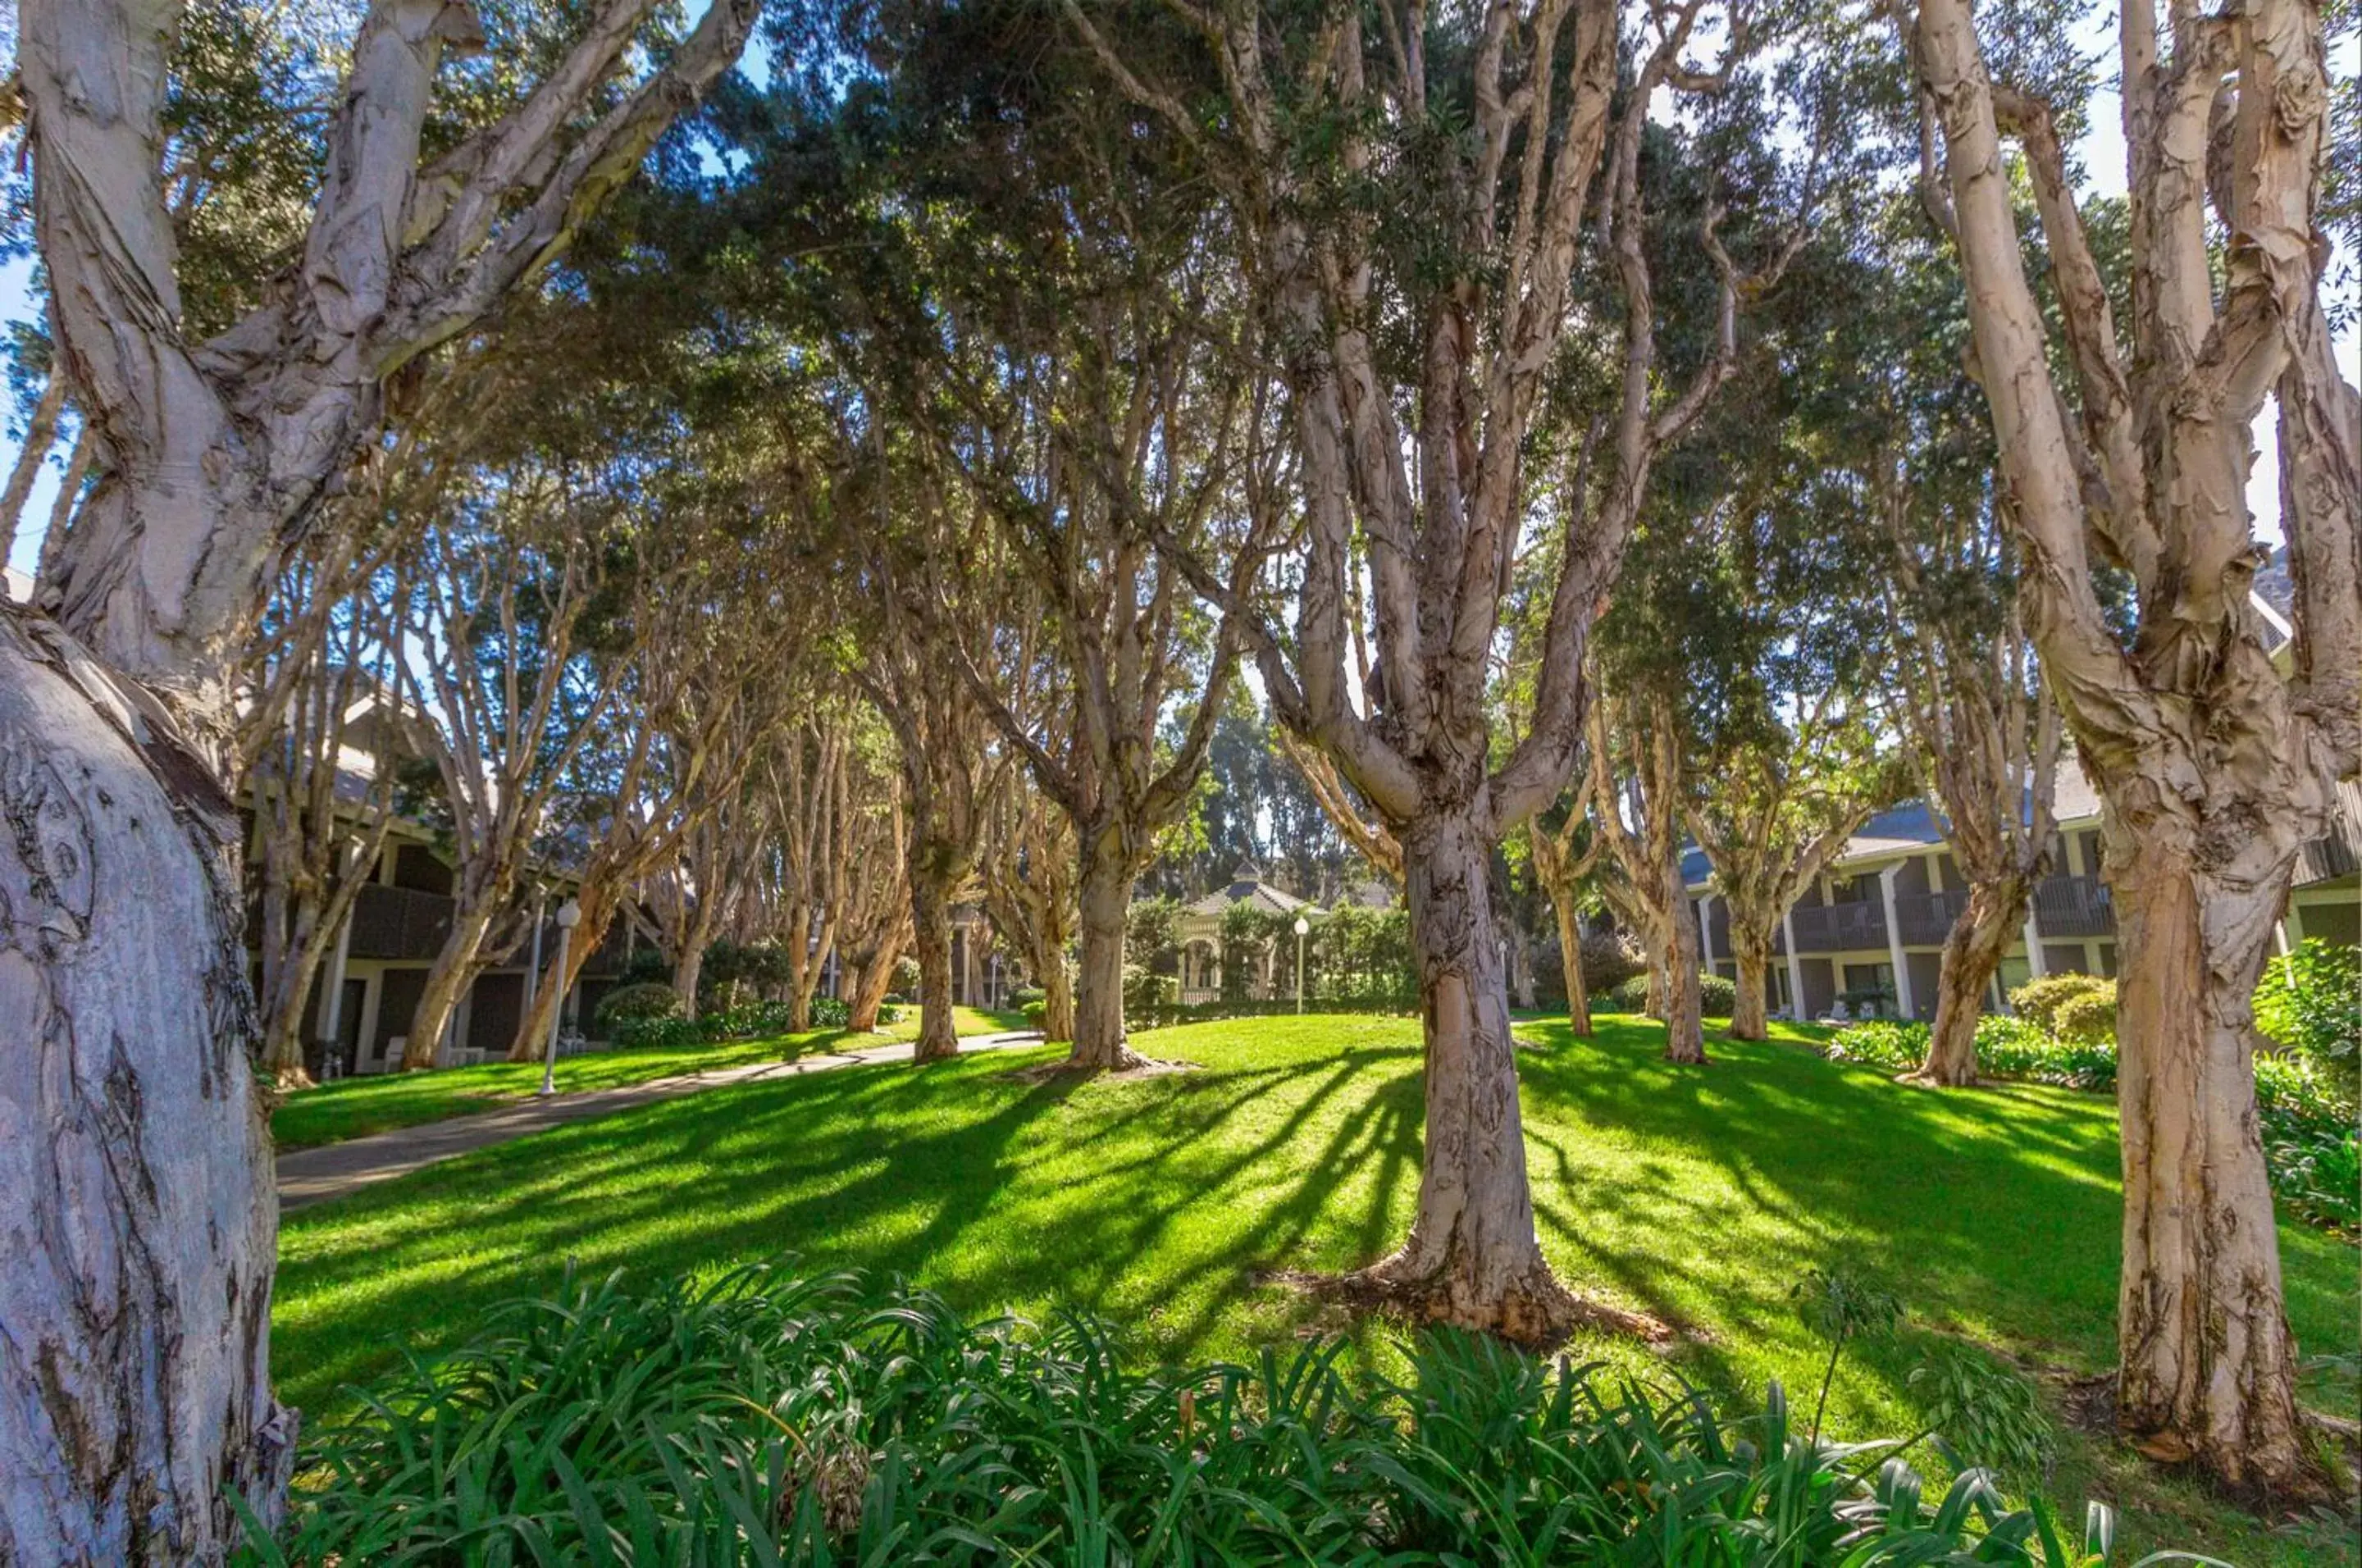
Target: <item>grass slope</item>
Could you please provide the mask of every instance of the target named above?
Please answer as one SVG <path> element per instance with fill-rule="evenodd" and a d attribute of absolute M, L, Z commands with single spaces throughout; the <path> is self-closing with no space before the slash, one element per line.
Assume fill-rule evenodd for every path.
<path fill-rule="evenodd" d="M 445 1119 L 486 1111 L 539 1091 L 543 1068 L 538 1063 L 495 1063 L 421 1072 L 382 1074 L 343 1079 L 287 1096 L 271 1117 L 275 1144 L 281 1151 L 313 1147 Z M 594 1052 L 563 1059 L 557 1065 L 556 1084 L 561 1093 L 612 1088 L 685 1073 L 792 1058 L 816 1049 L 849 1050 L 916 1038 L 920 1023 L 914 1007 L 903 1018 L 871 1034 L 825 1029 L 749 1041 L 668 1049 Z M 1021 1016 L 959 1007 L 955 1010 L 955 1027 L 962 1038 L 1025 1027 Z"/>
<path fill-rule="evenodd" d="M 1122 1082 L 1012 1079 L 1009 1053 L 927 1071 L 886 1066 L 724 1089 L 490 1149 L 286 1220 L 273 1357 L 286 1399 L 322 1411 L 345 1404 L 337 1385 L 386 1364 L 403 1341 L 436 1345 L 466 1336 L 484 1304 L 556 1283 L 566 1260 L 649 1274 L 792 1252 L 810 1268 L 854 1265 L 912 1275 L 970 1311 L 1087 1306 L 1131 1327 L 1145 1353 L 1204 1358 L 1305 1331 L 1349 1331 L 1383 1363 L 1386 1337 L 1258 1278 L 1271 1268 L 1345 1269 L 1373 1259 L 1402 1235 L 1416 1197 L 1420 1114 L 1418 1033 L 1407 1021 L 1329 1016 L 1186 1026 L 1143 1038 L 1143 1050 L 1203 1065 L 1197 1073 Z M 2098 1372 L 2111 1360 L 2120 1211 L 2111 1100 L 2032 1086 L 1949 1095 L 1911 1090 L 1785 1044 L 1714 1044 L 1717 1065 L 1701 1072 L 1663 1065 L 1655 1026 L 1608 1018 L 1588 1042 L 1546 1021 L 1520 1026 L 1542 1046 L 1521 1056 L 1530 1167 L 1546 1253 L 1571 1284 L 1682 1326 L 1671 1364 L 1685 1376 L 1732 1390 L 1816 1386 L 1822 1352 L 1795 1323 L 1786 1292 L 1807 1269 L 1845 1265 L 1880 1275 L 1911 1308 L 1913 1329 L 1848 1361 L 1830 1405 L 1833 1429 L 1857 1437 L 1915 1431 L 1924 1410 L 1906 1373 L 1944 1335 L 1957 1335 L 2043 1368 Z M 2198 1493 L 2127 1468 L 2111 1447 L 2070 1440 L 2054 1489 L 2123 1501 L 2135 1540 L 2207 1545 L 2248 1563 L 2351 1561 L 2242 1525 Z M 2293 1224 L 2282 1231 L 2291 1320 L 2308 1350 L 2353 1353 L 2356 1341 L 2356 1253 L 2334 1239 Z M 2308 1393 L 2329 1408 L 2354 1408 L 2352 1374 L 2316 1375 Z M 1591 1341 L 1572 1349 L 1662 1372 L 1662 1361 L 1632 1344 Z"/>

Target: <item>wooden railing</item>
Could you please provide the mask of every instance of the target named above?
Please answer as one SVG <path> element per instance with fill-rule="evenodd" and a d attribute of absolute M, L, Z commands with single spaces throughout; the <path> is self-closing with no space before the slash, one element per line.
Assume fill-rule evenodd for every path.
<path fill-rule="evenodd" d="M 450 932 L 456 902 L 451 898 L 373 882 L 359 889 L 351 915 L 350 957 L 390 960 L 432 960 Z"/>

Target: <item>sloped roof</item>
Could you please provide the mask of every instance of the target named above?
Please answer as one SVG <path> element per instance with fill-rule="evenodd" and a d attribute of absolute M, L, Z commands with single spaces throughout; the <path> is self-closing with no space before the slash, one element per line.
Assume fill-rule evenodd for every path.
<path fill-rule="evenodd" d="M 1314 905 L 1262 880 L 1259 867 L 1252 861 L 1241 861 L 1228 885 L 1187 905 L 1185 913 L 1217 917 L 1242 902 L 1269 914 L 1286 915 L 1304 911 L 1313 913 L 1323 912 Z"/>
<path fill-rule="evenodd" d="M 1849 839 L 1843 853 L 1832 864 L 1832 869 L 1926 850 L 1945 841 L 1948 830 L 1941 815 L 1926 801 L 1912 799 L 1875 814 Z M 2055 783 L 2052 817 L 2062 827 L 2097 819 L 2101 809 L 2098 794 L 2071 755 L 2061 757 Z M 1695 888 L 1709 882 L 1713 870 L 1704 852 L 1693 843 L 1684 848 L 1681 868 L 1685 887 Z"/>

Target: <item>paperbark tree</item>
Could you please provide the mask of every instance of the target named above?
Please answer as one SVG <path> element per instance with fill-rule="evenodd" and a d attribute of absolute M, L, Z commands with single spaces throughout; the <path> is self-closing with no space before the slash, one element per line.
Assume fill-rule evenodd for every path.
<path fill-rule="evenodd" d="M 830 956 L 834 952 L 864 823 L 880 818 L 868 790 L 855 792 L 853 767 L 858 739 L 848 702 L 823 697 L 758 768 L 758 780 L 769 797 L 774 835 L 767 848 L 767 923 L 785 950 L 791 1030 L 800 1032 L 811 1028 L 811 1004 Z M 865 772 L 863 785 L 886 789 L 885 781 Z"/>
<path fill-rule="evenodd" d="M 1879 753 L 1873 705 L 1835 675 L 1816 697 L 1797 693 L 1793 722 L 1767 711 L 1720 727 L 1690 770 L 1690 795 L 1682 816 L 1713 869 L 1715 892 L 1727 905 L 1729 940 L 1738 972 L 1729 1038 L 1760 1041 L 1768 1036 L 1767 978 L 1775 939 L 1789 908 L 1843 852 L 1853 833 L 1897 794 L 1898 758 Z"/>
<path fill-rule="evenodd" d="M 468 498 L 428 526 L 403 635 L 419 651 L 440 743 L 433 748 L 454 868 L 452 926 L 430 965 L 411 1018 L 401 1066 L 404 1071 L 435 1067 L 460 1000 L 505 947 L 500 937 L 522 911 L 529 856 L 575 759 L 596 734 L 616 698 L 621 661 L 589 657 L 579 637 L 607 582 L 611 562 L 609 540 L 560 474 L 527 469 L 501 476 L 493 495 Z"/>
<path fill-rule="evenodd" d="M 1539 813 L 1526 826 L 1537 878 L 1552 906 L 1560 944 L 1567 1010 L 1572 1033 L 1578 1038 L 1590 1038 L 1589 1000 L 1581 952 L 1582 934 L 1579 921 L 1583 892 L 1606 847 L 1606 836 L 1589 827 L 1587 780 L 1556 826 L 1549 825 Z"/>
<path fill-rule="evenodd" d="M 917 504 L 927 511 L 923 562 L 906 563 L 922 574 L 927 586 L 910 588 L 885 553 L 872 554 L 878 616 L 863 639 L 863 661 L 848 672 L 893 732 L 903 777 L 904 816 L 910 836 L 903 871 L 911 902 L 911 933 L 920 967 L 922 1023 L 912 1059 L 922 1065 L 957 1055 L 953 965 L 952 908 L 977 886 L 977 861 L 993 797 L 1006 766 L 1006 756 L 988 745 L 992 721 L 956 672 L 991 664 L 1000 577 L 988 569 L 991 546 L 970 529 L 963 541 L 922 482 Z"/>
<path fill-rule="evenodd" d="M 260 1065 L 282 1088 L 310 1085 L 302 1021 L 318 974 L 381 853 L 395 818 L 398 743 L 420 737 L 424 724 L 394 651 L 406 584 L 374 558 L 354 560 L 350 541 L 339 540 L 288 573 L 281 594 L 291 602 L 286 615 L 266 618 L 262 641 L 271 646 L 241 723 L 240 767 L 253 802 L 260 913 L 259 955 Z M 370 710 L 363 739 L 375 743 L 359 799 L 349 796 L 346 759 L 355 749 L 354 722 L 365 702 Z"/>
<path fill-rule="evenodd" d="M 892 975 L 911 938 L 912 906 L 905 877 L 905 857 L 908 837 L 899 788 L 889 788 L 880 831 L 865 833 L 859 843 L 867 852 L 857 855 L 838 924 L 838 949 L 852 1032 L 873 1032 L 884 997 L 892 988 Z"/>
<path fill-rule="evenodd" d="M 1643 935 L 1651 956 L 1652 986 L 1667 1030 L 1666 1060 L 1683 1065 L 1705 1065 L 1699 929 L 1683 875 L 1684 803 L 1688 792 L 1683 749 L 1685 739 L 1674 701 L 1663 693 L 1601 693 L 1594 696 L 1590 712 L 1591 824 L 1619 871 L 1626 909 Z"/>
<path fill-rule="evenodd" d="M 2005 952 L 2022 931 L 2034 883 L 2041 876 L 2055 831 L 2054 806 L 2062 738 L 2057 708 L 2041 689 L 2038 667 L 2020 624 L 2015 581 L 1997 515 L 1976 497 L 1945 493 L 1941 475 L 1915 472 L 1894 460 L 1872 475 L 1874 508 L 1893 552 L 1883 592 L 1894 635 L 1886 685 L 1888 704 L 1909 739 L 1926 794 L 1944 806 L 1948 849 L 1970 896 L 1947 933 L 1928 1052 L 1912 1082 L 1955 1088 L 1977 1081 L 1976 1027 Z"/>
<path fill-rule="evenodd" d="M 1072 1042 L 1075 1029 L 1075 987 L 1066 955 L 1077 925 L 1076 853 L 1071 823 L 1054 802 L 1014 775 L 1006 780 L 990 816 L 981 866 L 986 900 L 995 927 L 1019 943 L 1028 968 L 1043 991 L 1043 1039 L 1049 1043 Z"/>
<path fill-rule="evenodd" d="M 1542 1258 L 1532 1223 L 1504 977 L 1488 916 L 1489 861 L 1500 838 L 1563 789 L 1583 723 L 1583 651 L 1596 606 L 1614 579 L 1657 455 L 1693 421 L 1729 370 L 1742 286 L 1709 205 L 1699 240 L 1719 284 L 1710 348 L 1691 367 L 1661 364 L 1640 172 L 1650 102 L 1660 93 L 1712 98 L 1729 78 L 1686 60 L 1703 5 L 1652 6 L 1636 58 L 1619 63 L 1619 6 L 1590 3 L 1491 6 L 1470 36 L 1432 50 L 1419 7 L 1277 15 L 1249 6 L 1179 9 L 1225 102 L 1218 123 L 1192 110 L 1201 88 L 1175 89 L 1082 0 L 1064 0 L 1066 12 L 1121 92 L 1198 153 L 1227 199 L 1246 276 L 1271 324 L 1289 398 L 1304 551 L 1292 639 L 1257 623 L 1251 636 L 1274 712 L 1328 752 L 1400 844 L 1426 1028 L 1426 1149 L 1417 1213 L 1405 1245 L 1366 1275 L 1426 1315 L 1533 1340 L 1562 1332 L 1574 1306 Z M 1489 657 L 1529 513 L 1523 448 L 1566 325 L 1590 193 L 1605 163 L 1600 232 L 1623 309 L 1612 434 L 1593 491 L 1568 499 L 1529 727 L 1495 765 Z M 1373 679 L 1356 701 L 1347 691 L 1347 566 L 1357 532 L 1368 547 L 1376 650 Z M 1290 139 L 1318 125 L 1318 149 Z M 1746 292 L 1767 286 L 1783 254 Z M 1737 28 L 1733 58 L 1752 41 Z"/>
<path fill-rule="evenodd" d="M 2313 222 L 2327 96 L 2320 11 L 2297 0 L 2257 0 L 2235 17 L 2176 13 L 2169 50 L 2149 5 L 2127 4 L 2119 29 L 2128 186 L 2131 321 L 2121 340 L 2101 267 L 2086 237 L 2047 105 L 1992 82 L 1966 0 L 1923 0 L 1912 36 L 1917 81 L 1943 177 L 1928 181 L 1965 277 L 1974 348 L 2025 568 L 2022 602 L 2046 679 L 2103 803 L 2103 862 L 2119 923 L 2119 1092 L 2125 1198 L 2117 1409 L 2121 1430 L 2152 1457 L 2199 1465 L 2231 1485 L 2312 1494 L 2323 1485 L 2295 1403 L 2295 1368 L 2254 1093 L 2252 996 L 2301 845 L 2323 831 L 2334 780 L 2354 773 L 2362 745 L 2352 673 L 2362 662 L 2361 525 L 2332 483 L 2310 484 L 2283 513 L 2301 596 L 2293 675 L 2276 671 L 2248 597 L 2257 558 L 2244 502 L 2251 424 L 2275 386 L 2303 377 L 2294 438 L 2353 473 L 2356 433 L 2315 417 L 2339 402 L 2316 343 L 2321 241 Z M 2024 151 L 2041 222 L 2070 384 L 2061 384 L 2025 266 L 2002 152 L 2004 126 Z M 2094 581 L 2103 564 L 2129 575 L 2138 608 L 2128 646 L 2112 629 Z M 2228 233 L 2219 286 L 2210 271 L 2210 216 Z"/>
<path fill-rule="evenodd" d="M 19 16 L 18 80 L 28 115 L 37 241 L 50 285 L 58 340 L 100 476 L 49 562 L 35 613 L 0 606 L 0 880 L 12 913 L 0 955 L 0 1017 L 13 1046 L 0 1096 L 0 1197 L 10 1218 L 0 1323 L 31 1358 L 0 1375 L 0 1555 L 25 1562 L 219 1562 L 238 1530 L 226 1491 L 235 1485 L 268 1524 L 279 1515 L 294 1422 L 270 1393 L 268 1319 L 276 1242 L 266 1126 L 248 1061 L 256 1023 L 244 963 L 237 820 L 226 788 L 234 669 L 278 558 L 375 433 L 385 377 L 470 326 L 555 254 L 681 107 L 732 61 L 753 19 L 753 0 L 721 0 L 657 72 L 591 106 L 615 77 L 653 0 L 610 3 L 515 107 L 425 164 L 419 138 L 445 51 L 481 37 L 458 0 L 378 0 L 364 17 L 326 133 L 330 151 L 300 250 L 259 307 L 208 341 L 185 335 L 159 132 L 180 8 L 169 0 L 28 0 Z"/>

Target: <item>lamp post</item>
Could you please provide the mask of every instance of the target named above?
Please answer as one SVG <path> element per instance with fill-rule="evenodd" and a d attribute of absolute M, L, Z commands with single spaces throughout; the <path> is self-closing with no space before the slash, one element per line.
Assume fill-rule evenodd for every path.
<path fill-rule="evenodd" d="M 580 922 L 581 911 L 578 901 L 569 898 L 556 911 L 555 921 L 559 930 L 553 979 L 557 988 L 553 1003 L 552 1019 L 546 1050 L 544 1080 L 538 1094 L 546 1098 L 554 1094 L 554 1070 L 565 1000 L 567 969 L 571 932 Z"/>
<path fill-rule="evenodd" d="M 1305 944 L 1309 928 L 1308 919 L 1300 914 L 1294 922 L 1294 930 L 1297 939 L 1297 1013 L 1301 1014 L 1304 1010 Z"/>

